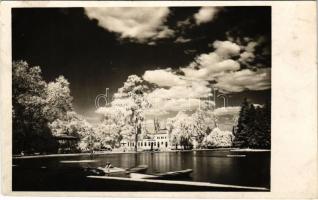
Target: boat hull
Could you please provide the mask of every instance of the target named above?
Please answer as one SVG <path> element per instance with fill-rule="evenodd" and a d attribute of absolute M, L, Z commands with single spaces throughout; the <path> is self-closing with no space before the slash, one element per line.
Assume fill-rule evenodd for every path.
<path fill-rule="evenodd" d="M 188 178 L 192 172 L 194 170 L 190 169 L 185 169 L 187 170 L 174 171 L 162 173 L 156 174 L 147 174 L 135 173 L 131 173 L 130 176 L 131 178 L 140 179 L 173 179 L 171 180 L 176 179 Z"/>

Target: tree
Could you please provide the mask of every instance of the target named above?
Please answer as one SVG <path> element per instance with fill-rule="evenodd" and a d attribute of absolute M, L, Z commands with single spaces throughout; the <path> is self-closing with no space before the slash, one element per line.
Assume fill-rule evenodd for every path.
<path fill-rule="evenodd" d="M 32 152 L 57 152 L 58 144 L 52 133 L 49 124 L 57 120 L 64 120 L 65 116 L 67 116 L 67 112 L 72 111 L 72 98 L 70 94 L 69 83 L 64 77 L 60 76 L 55 81 L 48 84 L 43 80 L 40 67 L 37 66 L 33 67 L 29 66 L 27 62 L 23 61 L 13 62 L 12 69 L 12 88 L 13 138 L 13 153 L 19 153 L 23 151 Z"/>
<path fill-rule="evenodd" d="M 228 131 L 221 131 L 218 127 L 214 128 L 212 132 L 203 139 L 202 146 L 209 148 L 218 147 L 228 147 L 232 146 L 232 142 L 233 138 L 234 137 L 232 133 Z"/>
<path fill-rule="evenodd" d="M 142 127 L 141 125 L 144 119 L 144 111 L 151 106 L 146 99 L 145 95 L 149 90 L 149 88 L 141 78 L 135 75 L 130 75 L 127 80 L 122 87 L 118 89 L 117 93 L 114 94 L 114 98 L 110 106 L 101 108 L 96 112 L 98 112 L 103 114 L 107 120 L 103 122 L 109 123 L 110 122 L 116 124 L 118 132 L 115 134 L 120 134 L 121 138 L 127 138 L 134 137 L 135 145 L 138 141 L 138 135 L 140 135 L 142 131 Z M 135 151 L 137 151 L 137 144 L 135 146 Z"/>
<path fill-rule="evenodd" d="M 49 82 L 51 83 L 47 84 L 46 91 L 46 100 L 45 104 L 44 111 L 48 120 L 52 121 L 56 119 L 63 119 L 68 111 L 72 111 L 73 110 L 72 105 L 72 101 L 73 99 L 70 94 L 69 83 L 63 76 L 59 76 L 54 82 Z"/>
<path fill-rule="evenodd" d="M 242 104 L 241 109 L 239 115 L 238 124 L 235 131 L 234 135 L 235 137 L 233 144 L 236 147 L 247 147 L 248 145 L 248 126 L 249 118 L 248 114 L 249 110 L 249 104 L 246 98 L 245 98 Z"/>
<path fill-rule="evenodd" d="M 270 148 L 271 117 L 270 114 L 270 104 L 266 102 L 265 106 L 260 107 L 260 106 L 255 107 L 253 104 L 249 104 L 246 99 L 245 99 L 242 105 L 241 110 L 239 117 L 237 126 L 234 130 L 235 133 L 234 146 L 242 148 L 247 148 L 245 147 L 254 148 Z"/>
<path fill-rule="evenodd" d="M 23 151 L 34 152 L 52 152 L 56 151 L 57 144 L 54 140 L 47 125 L 47 119 L 43 110 L 46 104 L 46 89 L 47 85 L 41 75 L 41 71 L 40 67 L 30 67 L 27 62 L 21 61 L 13 62 L 12 69 L 12 89 L 13 121 L 13 153 L 19 153 Z"/>
<path fill-rule="evenodd" d="M 85 135 L 87 135 L 87 127 L 89 127 L 90 126 L 88 122 L 84 119 L 80 115 L 73 111 L 68 111 L 63 118 L 63 119 L 58 118 L 48 124 L 54 136 L 57 136 L 65 134 L 71 136 L 77 137 L 81 137 Z"/>
<path fill-rule="evenodd" d="M 270 109 L 270 105 L 268 102 L 263 106 L 265 107 L 257 107 L 256 110 L 255 127 L 255 131 L 253 136 L 255 141 L 256 141 L 253 145 L 253 146 L 250 144 L 253 148 L 262 148 L 269 149 L 271 145 L 271 120 Z"/>
<path fill-rule="evenodd" d="M 183 147 L 183 149 L 187 149 L 192 148 L 193 125 L 192 122 L 191 117 L 188 116 L 188 115 L 183 112 L 180 112 L 173 118 L 168 119 L 168 125 L 170 132 L 170 141 L 171 139 L 173 145 L 176 145 L 176 149 L 178 145 L 179 145 Z"/>
<path fill-rule="evenodd" d="M 202 142 L 204 138 L 205 137 L 210 133 L 213 128 L 215 128 L 215 121 L 216 119 L 212 111 L 199 109 L 197 111 L 191 115 L 191 119 L 193 128 L 193 136 L 194 136 L 196 141 L 195 142 L 198 146 L 196 147 L 200 147 L 202 146 Z"/>

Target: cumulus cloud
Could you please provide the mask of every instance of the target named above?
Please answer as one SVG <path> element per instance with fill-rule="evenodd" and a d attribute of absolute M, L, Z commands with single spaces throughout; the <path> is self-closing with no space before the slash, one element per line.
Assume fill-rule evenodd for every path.
<path fill-rule="evenodd" d="M 250 65 L 255 59 L 255 48 L 259 43 L 249 40 L 245 46 L 236 44 L 236 43 L 229 41 L 215 41 L 212 45 L 215 49 L 213 52 L 202 54 L 197 57 L 194 61 L 184 68 L 181 68 L 187 78 L 193 78 L 196 80 L 208 80 L 217 82 L 214 86 L 226 93 L 235 92 L 241 92 L 245 90 L 262 90 L 269 89 L 271 86 L 270 82 L 271 76 L 271 68 L 265 68 L 257 69 L 257 66 L 250 66 L 257 70 L 241 69 L 241 64 Z"/>
<path fill-rule="evenodd" d="M 214 7 L 202 7 L 194 16 L 195 21 L 197 25 L 199 25 L 203 23 L 206 23 L 213 20 L 219 11 L 221 9 Z"/>
<path fill-rule="evenodd" d="M 144 73 L 143 78 L 145 80 L 151 83 L 157 84 L 159 86 L 171 86 L 182 85 L 186 84 L 186 81 L 181 79 L 180 76 L 177 75 L 172 72 L 171 71 L 170 69 L 162 70 L 164 69 L 160 69 L 156 70 L 149 70 Z"/>
<path fill-rule="evenodd" d="M 258 43 L 254 41 L 250 41 L 244 48 L 246 52 L 254 52 L 255 51 L 255 47 L 259 44 Z"/>
<path fill-rule="evenodd" d="M 157 118 L 174 115 L 178 112 L 183 111 L 194 111 L 202 106 L 203 102 L 199 99 L 191 98 L 180 98 L 174 99 L 176 98 L 166 99 L 162 99 L 158 98 L 156 103 L 149 101 L 154 104 L 152 104 L 152 108 L 149 109 L 145 111 L 145 117 L 148 118 L 152 118 L 156 117 Z"/>
<path fill-rule="evenodd" d="M 251 52 L 248 52 L 246 51 L 240 54 L 240 58 L 239 61 L 243 63 L 250 62 L 251 62 L 255 59 L 255 55 Z"/>
<path fill-rule="evenodd" d="M 191 39 L 182 37 L 181 35 L 180 37 L 178 37 L 175 41 L 175 43 L 186 43 L 191 41 Z"/>
<path fill-rule="evenodd" d="M 168 112 L 172 112 L 187 111 L 193 111 L 199 108 L 200 104 L 200 100 L 198 99 L 172 99 L 165 101 L 162 106 L 162 109 Z"/>
<path fill-rule="evenodd" d="M 118 33 L 120 36 L 120 38 L 129 38 L 138 42 L 147 42 L 150 40 L 155 40 L 163 38 L 167 38 L 174 35 L 174 31 L 170 29 L 164 24 L 169 14 L 169 8 L 164 7 L 152 8 L 146 8 L 124 7 L 107 7 L 105 8 L 89 7 L 85 9 L 85 13 L 90 19 L 94 19 L 98 20 L 98 25 L 112 32 Z"/>
<path fill-rule="evenodd" d="M 235 43 L 228 41 L 218 41 L 218 40 L 213 43 L 213 47 L 216 49 L 215 52 L 217 54 L 222 57 L 227 58 L 231 56 L 238 55 L 240 52 L 240 46 Z"/>
<path fill-rule="evenodd" d="M 165 111 L 166 110 L 155 108 L 151 108 L 153 109 L 149 109 L 145 110 L 144 116 L 147 118 L 156 118 L 165 116 L 169 115 L 169 112 Z"/>
<path fill-rule="evenodd" d="M 154 101 L 157 99 L 169 99 L 190 98 L 205 98 L 211 95 L 211 88 L 208 87 L 206 82 L 202 82 L 194 81 L 187 85 L 174 86 L 167 89 L 165 88 L 158 88 L 156 89 L 152 92 L 148 94 L 148 98 L 153 100 Z"/>
<path fill-rule="evenodd" d="M 255 71 L 250 70 L 248 69 L 244 69 L 244 70 L 227 73 L 217 78 L 217 82 L 215 86 L 219 88 L 221 91 L 226 92 L 240 92 L 246 90 L 262 90 L 269 89 L 271 86 L 270 80 L 271 78 L 271 69 L 269 68 L 263 68 Z"/>
<path fill-rule="evenodd" d="M 186 27 L 191 25 L 191 23 L 190 18 L 188 18 L 182 21 L 178 21 L 177 23 L 177 27 L 181 28 Z"/>
<path fill-rule="evenodd" d="M 147 100 L 152 106 L 151 110 L 156 111 L 159 113 L 169 113 L 169 114 L 181 111 L 193 111 L 197 109 L 202 106 L 203 107 L 209 103 L 213 106 L 215 102 L 210 102 L 209 98 L 211 95 L 211 88 L 207 87 L 207 82 L 199 81 L 193 81 L 185 85 L 173 86 L 169 88 L 158 88 L 153 91 L 146 96 Z"/>
<path fill-rule="evenodd" d="M 215 109 L 213 112 L 216 116 L 232 115 L 238 115 L 240 111 L 241 108 L 238 106 L 236 107 L 223 107 Z"/>
<path fill-rule="evenodd" d="M 240 64 L 236 61 L 231 59 L 227 59 L 225 60 L 215 52 L 211 52 L 213 53 L 206 54 L 202 54 L 192 63 L 188 66 L 188 67 L 180 69 L 185 73 L 185 76 L 190 77 L 206 80 L 214 80 L 216 76 L 228 71 L 235 71 L 240 69 Z"/>

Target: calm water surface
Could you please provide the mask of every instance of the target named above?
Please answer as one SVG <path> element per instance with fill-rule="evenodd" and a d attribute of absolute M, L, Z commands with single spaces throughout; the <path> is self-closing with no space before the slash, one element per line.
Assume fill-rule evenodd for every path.
<path fill-rule="evenodd" d="M 105 166 L 107 162 L 111 162 L 113 166 L 125 168 L 133 167 L 142 164 L 148 165 L 149 167 L 146 173 L 150 174 L 192 168 L 193 172 L 191 176 L 188 180 L 193 181 L 208 182 L 224 184 L 228 184 L 246 186 L 269 187 L 270 183 L 270 152 L 232 152 L 228 150 L 209 150 L 205 151 L 172 152 L 148 153 L 150 152 L 141 153 L 131 153 L 115 154 L 95 155 L 91 156 L 87 155 L 75 156 L 38 158 L 18 159 L 14 159 L 13 163 L 16 167 L 12 168 L 14 173 L 15 168 L 41 169 L 46 168 L 52 169 L 56 171 L 70 167 L 94 167 Z M 60 162 L 67 160 L 96 160 L 92 163 L 66 163 Z M 228 157 L 228 155 L 235 155 L 247 155 L 244 157 Z"/>

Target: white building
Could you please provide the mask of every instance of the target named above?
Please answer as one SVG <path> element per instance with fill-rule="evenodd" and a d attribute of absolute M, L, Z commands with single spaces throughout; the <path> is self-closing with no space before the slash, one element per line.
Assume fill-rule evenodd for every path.
<path fill-rule="evenodd" d="M 171 144 L 169 140 L 169 135 L 167 130 L 166 129 L 162 129 L 157 131 L 157 133 L 153 133 L 148 135 L 148 138 L 142 138 L 144 139 L 139 138 L 137 144 L 133 135 L 130 139 L 123 139 L 121 142 L 121 148 L 125 151 L 132 151 L 135 149 L 135 145 L 137 145 L 137 150 L 140 151 L 145 151 L 149 150 L 162 151 L 170 150 L 171 148 Z"/>

